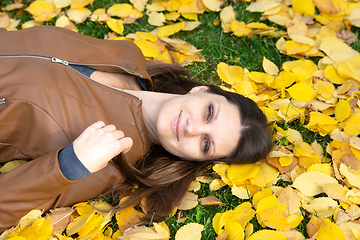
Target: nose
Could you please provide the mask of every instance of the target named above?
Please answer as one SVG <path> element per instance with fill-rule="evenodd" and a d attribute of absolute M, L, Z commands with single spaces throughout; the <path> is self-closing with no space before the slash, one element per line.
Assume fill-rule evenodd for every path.
<path fill-rule="evenodd" d="M 204 133 L 205 128 L 204 124 L 200 122 L 193 119 L 188 119 L 185 126 L 185 135 L 186 137 L 190 137 L 194 136 L 203 135 Z"/>

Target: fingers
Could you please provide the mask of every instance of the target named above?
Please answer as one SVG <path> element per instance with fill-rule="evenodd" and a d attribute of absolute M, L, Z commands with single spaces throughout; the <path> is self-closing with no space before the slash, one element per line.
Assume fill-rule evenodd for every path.
<path fill-rule="evenodd" d="M 98 121 L 96 122 L 89 126 L 89 127 L 100 128 L 104 127 L 106 124 L 102 121 Z"/>
<path fill-rule="evenodd" d="M 129 137 L 125 137 L 119 140 L 120 143 L 121 141 L 121 145 L 123 149 L 121 152 L 124 154 L 126 154 L 131 148 L 133 144 L 133 140 Z"/>

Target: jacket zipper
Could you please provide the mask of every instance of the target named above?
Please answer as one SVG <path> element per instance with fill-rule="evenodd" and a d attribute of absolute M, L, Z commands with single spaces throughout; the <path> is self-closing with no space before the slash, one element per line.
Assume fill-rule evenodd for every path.
<path fill-rule="evenodd" d="M 0 105 L 3 104 L 7 103 L 6 102 L 6 98 L 4 96 L 1 100 L 0 98 Z"/>
<path fill-rule="evenodd" d="M 60 63 L 66 66 L 70 65 L 68 64 L 87 66 L 108 66 L 115 67 L 119 68 L 123 70 L 127 73 L 141 78 L 144 77 L 140 74 L 132 73 L 127 70 L 126 69 L 116 65 L 102 64 L 87 64 L 77 63 L 73 63 L 54 57 L 49 58 L 49 57 L 36 56 L 32 55 L 15 55 L 13 56 L 0 56 L 0 58 L 36 58 L 46 60 L 48 60 L 54 63 Z M 100 84 L 119 91 L 126 93 L 135 97 L 140 100 L 142 99 L 135 95 L 117 88 L 112 87 L 96 81 L 98 83 Z M 93 81 L 95 81 L 96 80 L 91 79 L 83 74 L 82 75 Z M 1 101 L 0 104 L 3 104 Z M 76 71 L 75 69 L 72 70 Z"/>

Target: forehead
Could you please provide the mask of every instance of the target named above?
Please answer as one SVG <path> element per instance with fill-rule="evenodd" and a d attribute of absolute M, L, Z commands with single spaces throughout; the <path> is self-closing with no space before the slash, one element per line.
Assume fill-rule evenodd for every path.
<path fill-rule="evenodd" d="M 218 109 L 215 110 L 218 112 L 217 116 L 212 127 L 211 136 L 214 142 L 215 146 L 215 154 L 212 158 L 219 158 L 227 156 L 233 153 L 237 146 L 239 141 L 241 128 L 240 119 L 240 115 L 239 110 L 237 106 L 227 101 L 226 97 L 221 97 L 224 99 L 218 101 Z"/>

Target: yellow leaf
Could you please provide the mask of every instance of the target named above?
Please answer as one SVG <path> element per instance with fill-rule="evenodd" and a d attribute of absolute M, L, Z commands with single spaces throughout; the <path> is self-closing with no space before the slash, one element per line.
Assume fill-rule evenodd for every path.
<path fill-rule="evenodd" d="M 251 235 L 247 240 L 265 240 L 263 239 L 270 240 L 286 240 L 287 238 L 285 234 L 281 232 L 270 230 L 260 230 Z"/>
<path fill-rule="evenodd" d="M 137 227 L 132 227 L 125 230 L 124 234 L 117 239 L 126 240 L 132 240 L 134 239 L 139 240 L 158 239 L 168 239 L 167 235 L 167 231 L 165 229 L 163 230 L 161 226 L 157 226 L 156 228 L 160 230 L 160 232 L 156 232 L 152 229 L 148 227 L 144 226 L 141 226 Z"/>
<path fill-rule="evenodd" d="M 78 31 L 78 30 L 73 22 L 72 22 L 64 15 L 60 17 L 56 20 L 55 25 L 55 26 L 64 28 L 72 30 L 76 32 Z"/>
<path fill-rule="evenodd" d="M 328 38 L 326 39 L 321 42 L 319 49 L 325 52 L 327 56 L 328 56 L 334 61 L 340 63 L 338 62 L 343 62 L 352 58 L 359 56 L 359 52 L 358 52 L 350 47 L 345 43 L 339 39 L 337 38 Z"/>
<path fill-rule="evenodd" d="M 322 12 L 324 12 L 332 14 L 337 14 L 338 12 L 338 11 L 334 6 L 332 1 L 330 0 L 313 0 L 314 3 L 317 8 Z"/>
<path fill-rule="evenodd" d="M 344 238 L 343 234 L 341 230 L 335 223 L 331 222 L 331 220 L 326 218 L 327 219 L 324 219 L 323 223 L 320 228 L 318 232 L 318 234 L 316 238 L 318 240 L 330 240 L 328 239 L 337 240 L 344 240 Z"/>
<path fill-rule="evenodd" d="M 198 20 L 198 14 L 196 13 L 187 13 L 183 12 L 182 14 L 181 12 L 181 16 L 189 20 L 199 21 Z M 198 22 L 199 24 L 201 23 L 199 22 Z"/>
<path fill-rule="evenodd" d="M 303 173 L 296 178 L 292 185 L 293 187 L 298 189 L 299 190 L 306 196 L 313 196 L 323 192 L 322 185 L 331 184 L 336 184 L 338 183 L 336 179 L 324 173 L 311 171 L 313 172 L 307 172 Z"/>
<path fill-rule="evenodd" d="M 310 120 L 308 124 L 305 126 L 308 128 L 314 127 L 315 126 L 319 126 L 321 129 L 321 126 L 328 125 L 332 125 L 337 124 L 337 121 L 331 117 L 326 115 L 319 112 L 311 112 L 310 115 Z"/>
<path fill-rule="evenodd" d="M 303 141 L 302 136 L 298 131 L 290 128 L 288 128 L 288 130 L 286 132 L 287 136 L 286 136 L 289 141 L 293 143 L 300 141 Z"/>
<path fill-rule="evenodd" d="M 284 188 L 280 194 L 279 193 L 278 199 L 281 203 L 286 204 L 286 209 L 284 213 L 286 217 L 287 216 L 298 213 L 300 210 L 300 197 L 296 194 L 294 190 L 291 186 L 287 186 L 285 189 Z"/>
<path fill-rule="evenodd" d="M 263 57 L 263 61 L 262 65 L 265 72 L 271 75 L 277 75 L 279 72 L 279 68 L 271 61 L 265 57 Z"/>
<path fill-rule="evenodd" d="M 70 9 L 66 12 L 70 20 L 71 20 L 77 23 L 81 23 L 85 21 L 91 14 L 91 11 L 89 9 L 85 8 L 79 8 L 75 9 Z"/>
<path fill-rule="evenodd" d="M 306 44 L 300 43 L 290 40 L 285 42 L 285 49 L 288 55 L 289 54 L 291 55 L 296 54 L 301 54 L 309 50 L 311 46 Z"/>
<path fill-rule="evenodd" d="M 230 31 L 232 31 L 233 32 L 235 36 L 242 37 L 240 36 L 245 36 L 249 35 L 252 31 L 251 29 L 247 28 L 247 27 L 245 22 L 240 22 L 236 20 L 233 20 L 230 25 Z"/>
<path fill-rule="evenodd" d="M 294 83 L 297 79 L 297 75 L 291 72 L 286 71 L 282 71 L 278 74 L 280 75 L 274 79 L 275 80 L 269 83 L 269 86 L 276 89 L 279 89 L 287 87 Z"/>
<path fill-rule="evenodd" d="M 325 81 L 318 80 L 315 84 L 315 90 L 320 94 L 326 99 L 328 100 L 329 99 L 332 97 L 333 97 L 333 93 L 335 92 L 335 88 L 333 84 Z"/>
<path fill-rule="evenodd" d="M 246 10 L 252 12 L 264 12 L 275 7 L 279 6 L 280 4 L 276 2 L 270 1 L 261 1 L 259 2 L 254 2 L 247 7 Z"/>
<path fill-rule="evenodd" d="M 84 227 L 80 229 L 77 233 L 78 233 L 80 238 L 84 237 L 85 236 L 96 229 L 96 230 L 100 228 L 101 224 L 104 220 L 104 216 L 101 214 L 92 214 L 87 221 Z"/>
<path fill-rule="evenodd" d="M 259 170 L 257 174 L 254 178 L 250 178 L 251 183 L 260 187 L 265 187 L 269 185 L 277 178 L 279 174 L 278 170 L 264 161 L 258 168 L 259 168 Z"/>
<path fill-rule="evenodd" d="M 177 207 L 180 210 L 186 210 L 191 209 L 197 206 L 198 204 L 198 196 L 195 194 L 191 192 L 187 192 Z"/>
<path fill-rule="evenodd" d="M 111 18 L 106 22 L 109 28 L 115 32 L 121 35 L 123 32 L 124 31 L 124 27 L 122 21 L 118 19 Z"/>
<path fill-rule="evenodd" d="M 2 8 L 3 11 L 11 11 L 17 9 L 23 8 L 25 5 L 21 3 L 14 3 L 7 5 L 8 6 Z"/>
<path fill-rule="evenodd" d="M 295 12 L 300 14 L 303 15 L 314 15 L 315 13 L 315 6 L 312 0 L 293 0 L 292 3 L 293 8 Z"/>
<path fill-rule="evenodd" d="M 335 210 L 337 206 L 338 206 L 336 201 L 328 197 L 318 197 L 320 198 L 316 198 L 309 204 L 303 204 L 302 207 L 307 211 L 311 213 L 316 214 L 316 216 L 324 218 L 329 217 L 335 213 Z"/>
<path fill-rule="evenodd" d="M 223 8 L 220 13 L 221 25 L 225 33 L 226 32 L 230 32 L 231 30 L 231 26 L 230 28 L 232 21 L 236 20 L 235 19 L 235 12 L 232 6 L 228 6 L 224 8 Z"/>
<path fill-rule="evenodd" d="M 173 50 L 174 48 L 174 50 L 189 56 L 194 55 L 200 52 L 200 50 L 199 50 L 189 43 L 185 41 L 180 39 L 176 39 L 168 38 L 162 37 L 164 38 L 161 38 L 162 41 L 170 45 Z"/>
<path fill-rule="evenodd" d="M 264 188 L 260 191 L 256 192 L 253 198 L 253 203 L 255 208 L 257 208 L 258 203 L 263 199 L 266 197 L 271 196 L 272 196 L 272 189 L 270 188 Z"/>
<path fill-rule="evenodd" d="M 305 37 L 307 36 L 308 28 L 305 22 L 301 21 L 296 14 L 293 19 L 288 23 L 287 30 L 288 33 L 290 38 L 295 41 L 294 37 L 299 36 Z M 315 44 L 311 45 L 312 46 L 316 45 Z"/>
<path fill-rule="evenodd" d="M 165 237 L 170 237 L 170 232 L 168 227 L 165 222 L 160 222 L 162 223 L 157 224 L 159 223 L 154 223 L 154 227 L 156 231 L 156 232 Z"/>
<path fill-rule="evenodd" d="M 26 239 L 31 240 L 38 240 L 36 239 L 43 240 L 50 239 L 52 235 L 52 230 L 51 223 L 49 218 L 39 218 L 34 221 L 31 225 L 26 228 L 21 232 L 20 232 L 19 236 L 26 237 Z"/>
<path fill-rule="evenodd" d="M 73 9 L 85 7 L 87 5 L 91 4 L 96 0 L 71 0 L 71 6 L 69 6 Z"/>
<path fill-rule="evenodd" d="M 228 238 L 234 240 L 243 240 L 244 238 L 244 230 L 241 225 L 237 222 L 231 221 L 230 220 L 225 224 L 225 228 L 229 235 Z"/>
<path fill-rule="evenodd" d="M 219 179 L 214 179 L 210 184 L 209 188 L 210 188 L 211 191 L 216 191 L 222 187 L 226 185 L 223 180 Z"/>
<path fill-rule="evenodd" d="M 155 26 L 163 26 L 165 22 L 165 17 L 163 13 L 159 12 L 152 11 L 154 12 L 150 12 L 148 15 L 149 18 L 148 19 L 149 24 Z"/>
<path fill-rule="evenodd" d="M 324 184 L 326 185 L 322 185 L 322 187 L 324 191 L 330 198 L 335 199 L 342 200 L 340 201 L 345 201 L 345 196 L 349 189 L 346 187 L 339 184 Z"/>
<path fill-rule="evenodd" d="M 217 234 L 219 234 L 221 230 L 225 225 L 228 220 L 232 215 L 233 214 L 233 210 L 229 210 L 223 213 L 216 213 L 213 219 L 212 223 L 214 230 Z"/>
<path fill-rule="evenodd" d="M 175 235 L 175 240 L 200 240 L 201 238 L 201 233 L 204 229 L 204 226 L 200 224 L 196 223 L 190 223 L 186 225 L 181 227 L 177 232 Z"/>
<path fill-rule="evenodd" d="M 284 215 L 284 213 L 275 208 L 271 208 L 257 213 L 261 223 L 267 227 L 283 231 L 287 231 L 291 229 L 292 228 L 290 224 L 288 223 L 286 218 Z"/>
<path fill-rule="evenodd" d="M 250 198 L 250 194 L 245 188 L 241 186 L 237 186 L 234 184 L 231 189 L 233 190 L 231 191 L 233 195 L 241 199 L 248 199 Z"/>
<path fill-rule="evenodd" d="M 178 23 L 165 26 L 159 28 L 157 34 L 159 38 L 166 37 L 167 37 L 173 34 L 178 32 L 184 28 L 185 24 L 185 22 L 180 22 Z"/>
<path fill-rule="evenodd" d="M 34 20 L 38 22 L 44 21 L 48 21 L 55 17 L 60 11 L 60 9 L 57 9 L 54 4 L 48 2 L 44 0 L 38 0 L 31 3 L 28 8 L 24 9 L 26 10 L 31 14 L 34 16 Z"/>
<path fill-rule="evenodd" d="M 345 239 L 351 240 L 355 240 L 359 238 L 360 228 L 360 224 L 352 222 L 345 222 L 338 225 L 340 228 L 343 234 Z"/>
<path fill-rule="evenodd" d="M 336 106 L 335 111 L 335 118 L 340 122 L 344 121 L 344 120 L 350 116 L 351 112 L 351 108 L 348 102 L 342 99 L 339 99 L 339 101 Z"/>
<path fill-rule="evenodd" d="M 227 175 L 230 180 L 234 183 L 236 184 L 240 184 L 244 182 L 246 179 L 250 179 L 255 177 L 258 173 L 259 172 L 259 168 L 257 165 L 253 164 L 232 164 L 227 170 Z"/>
<path fill-rule="evenodd" d="M 275 195 L 276 194 L 271 194 L 273 195 L 267 196 L 265 197 L 260 200 L 257 205 L 256 210 L 257 213 L 264 211 L 268 209 L 275 209 L 275 208 L 281 212 L 285 212 L 286 210 L 286 204 L 281 203 Z"/>
<path fill-rule="evenodd" d="M 108 21 L 110 17 L 108 16 L 110 15 L 106 14 L 106 9 L 96 9 L 92 14 L 90 17 L 90 20 L 93 21 L 104 22 Z"/>
<path fill-rule="evenodd" d="M 167 13 L 164 15 L 166 20 L 175 21 L 180 17 L 180 14 L 176 12 L 170 12 L 172 13 Z"/>
<path fill-rule="evenodd" d="M 290 96 L 296 100 L 300 101 L 307 102 L 311 101 L 316 95 L 316 93 L 314 89 L 308 85 L 304 83 L 300 82 L 300 83 L 295 84 L 289 88 L 288 87 L 287 91 L 290 95 Z"/>
<path fill-rule="evenodd" d="M 341 174 L 346 177 L 346 178 L 351 185 L 356 187 L 359 188 L 360 188 L 360 173 L 358 171 L 354 170 L 347 166 L 343 163 L 342 162 L 339 169 Z"/>
<path fill-rule="evenodd" d="M 273 81 L 274 79 L 275 78 L 271 75 L 266 73 L 258 72 L 250 72 L 248 75 L 248 77 L 252 80 L 257 83 L 269 83 Z"/>
<path fill-rule="evenodd" d="M 255 84 L 251 82 L 245 81 L 241 81 L 239 82 L 238 82 L 233 86 L 236 92 L 242 95 L 246 96 L 250 94 L 255 93 L 255 92 L 257 89 Z"/>
<path fill-rule="evenodd" d="M 131 12 L 132 8 L 132 5 L 130 4 L 125 3 L 123 4 L 115 4 L 108 8 L 107 13 L 110 16 L 116 16 L 121 18 L 125 18 L 129 16 Z"/>
<path fill-rule="evenodd" d="M 186 21 L 184 26 L 182 30 L 185 31 L 191 31 L 198 27 L 201 23 L 202 22 L 196 21 Z"/>
<path fill-rule="evenodd" d="M 312 74 L 313 72 L 318 70 L 316 65 L 311 61 L 309 60 L 307 60 L 303 62 L 299 62 L 301 63 L 297 65 L 292 67 L 291 71 L 297 75 L 299 80 L 305 80 L 310 79 L 312 78 Z M 282 64 L 285 65 L 285 64 L 286 63 Z"/>
<path fill-rule="evenodd" d="M 243 229 L 245 229 L 245 228 L 248 223 L 253 217 L 255 215 L 255 211 L 253 208 L 252 210 L 252 206 L 250 202 L 244 202 L 239 205 L 233 210 L 233 214 L 230 217 L 230 219 L 240 224 Z"/>
<path fill-rule="evenodd" d="M 337 72 L 333 65 L 329 65 L 324 69 L 324 73 L 325 77 L 329 79 L 332 83 L 337 84 L 341 84 L 345 83 L 346 79 L 346 78 L 340 76 Z"/>
<path fill-rule="evenodd" d="M 146 3 L 147 5 L 148 0 L 130 0 L 130 1 L 134 7 L 134 9 L 135 7 L 138 11 L 143 12 L 145 8 Z"/>
<path fill-rule="evenodd" d="M 346 121 L 344 129 L 344 132 L 351 136 L 356 136 L 360 134 L 360 123 L 359 125 L 360 117 L 360 112 L 358 112 L 350 116 L 350 118 Z"/>
<path fill-rule="evenodd" d="M 212 11 L 217 12 L 221 10 L 221 5 L 223 5 L 225 1 L 223 0 L 214 0 L 216 1 L 208 0 L 203 0 L 203 4 Z"/>
<path fill-rule="evenodd" d="M 134 43 L 140 48 L 142 52 L 145 57 L 150 57 L 154 58 L 160 55 L 160 49 L 154 43 L 147 41 L 143 39 L 138 39 L 140 40 L 134 40 Z"/>
<path fill-rule="evenodd" d="M 156 42 L 158 38 L 154 35 L 150 33 L 144 32 L 136 32 L 135 35 L 141 39 L 148 40 L 152 42 Z"/>
<path fill-rule="evenodd" d="M 11 171 L 11 170 L 24 164 L 28 162 L 24 160 L 14 160 L 9 162 L 8 162 L 1 167 L 0 168 L 0 173 L 3 173 Z"/>
<path fill-rule="evenodd" d="M 217 65 L 217 72 L 221 80 L 231 85 L 235 85 L 238 81 L 239 82 L 243 80 L 243 69 L 239 66 L 229 66 L 228 64 L 221 62 Z"/>

